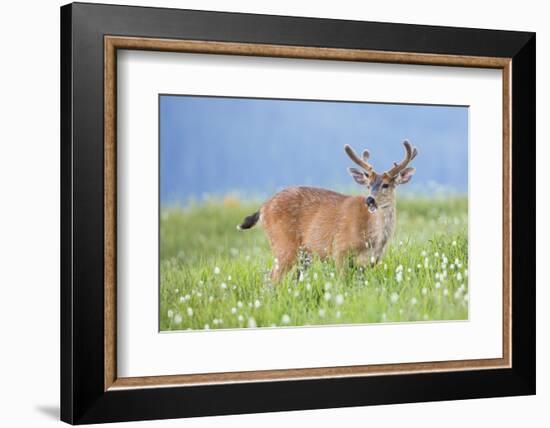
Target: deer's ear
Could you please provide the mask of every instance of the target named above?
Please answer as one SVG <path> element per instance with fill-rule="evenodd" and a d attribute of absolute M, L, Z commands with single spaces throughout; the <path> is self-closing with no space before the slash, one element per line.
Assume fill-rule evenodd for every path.
<path fill-rule="evenodd" d="M 361 171 L 355 168 L 348 168 L 348 170 L 349 174 L 353 177 L 356 182 L 361 185 L 367 185 L 369 182 L 367 173 L 363 171 Z"/>
<path fill-rule="evenodd" d="M 396 184 L 404 184 L 410 181 L 412 177 L 415 172 L 415 168 L 409 167 L 404 169 L 400 172 L 396 178 Z"/>

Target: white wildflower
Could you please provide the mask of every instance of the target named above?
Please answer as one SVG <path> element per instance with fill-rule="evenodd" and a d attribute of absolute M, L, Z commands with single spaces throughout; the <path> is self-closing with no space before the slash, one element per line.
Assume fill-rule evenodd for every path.
<path fill-rule="evenodd" d="M 216 274 L 216 275 L 220 273 L 220 269 L 217 265 L 214 269 L 214 274 Z"/>
<path fill-rule="evenodd" d="M 335 299 L 335 303 L 338 305 L 339 305 L 343 304 L 344 300 L 344 296 L 340 294 L 336 295 Z"/>
<path fill-rule="evenodd" d="M 319 309 L 319 311 L 318 312 L 320 317 L 323 318 L 325 315 L 325 310 L 323 309 Z"/>
<path fill-rule="evenodd" d="M 325 302 L 326 301 L 330 301 L 332 297 L 331 293 L 330 292 L 326 292 L 324 295 Z"/>
<path fill-rule="evenodd" d="M 250 317 L 248 320 L 248 325 L 247 323 L 248 328 L 256 328 L 257 326 L 256 322 L 254 318 Z"/>
<path fill-rule="evenodd" d="M 441 283 L 440 282 L 436 282 L 435 284 L 435 288 L 438 289 L 441 287 Z"/>
<path fill-rule="evenodd" d="M 424 257 L 428 254 L 427 253 L 424 249 L 421 253 L 421 256 Z"/>
<path fill-rule="evenodd" d="M 390 301 L 393 303 L 396 303 L 398 301 L 399 297 L 399 295 L 395 292 L 393 292 L 390 297 Z"/>
<path fill-rule="evenodd" d="M 425 286 L 421 291 L 422 295 L 427 295 L 428 290 L 427 289 Z"/>
<path fill-rule="evenodd" d="M 237 307 L 240 308 L 244 307 L 243 306 L 243 303 L 240 301 L 237 302 Z"/>
<path fill-rule="evenodd" d="M 439 253 L 437 252 L 435 252 L 434 255 L 436 258 L 439 257 Z"/>
<path fill-rule="evenodd" d="M 400 265 L 398 265 L 395 271 L 397 272 L 401 272 L 403 271 L 403 267 L 400 263 Z"/>
<path fill-rule="evenodd" d="M 181 324 L 183 318 L 182 318 L 181 314 L 177 313 L 178 314 L 175 314 L 173 319 L 174 323 L 179 325 L 180 324 Z"/>
<path fill-rule="evenodd" d="M 238 321 L 241 322 L 244 320 L 243 315 L 238 315 Z"/>
<path fill-rule="evenodd" d="M 289 315 L 285 314 L 284 314 L 281 319 L 282 324 L 288 324 L 290 323 L 290 319 Z"/>
<path fill-rule="evenodd" d="M 456 279 L 459 281 L 463 280 L 462 279 L 462 275 L 459 271 L 456 275 Z"/>
<path fill-rule="evenodd" d="M 336 318 L 340 318 L 341 316 L 341 312 L 339 311 L 337 311 L 335 315 L 336 315 Z"/>
<path fill-rule="evenodd" d="M 410 304 L 414 306 L 415 305 L 417 304 L 417 299 L 413 297 L 412 299 L 411 297 Z"/>
<path fill-rule="evenodd" d="M 224 282 L 222 282 L 220 286 L 222 289 L 227 289 L 227 284 Z"/>
<path fill-rule="evenodd" d="M 187 315 L 190 317 L 194 316 L 193 315 L 193 309 L 190 307 L 188 307 L 187 310 Z"/>
<path fill-rule="evenodd" d="M 312 284 L 308 283 L 306 285 L 306 290 L 311 290 L 311 285 Z"/>
<path fill-rule="evenodd" d="M 237 308 L 236 307 L 232 307 L 231 309 L 231 313 L 234 314 L 238 313 L 237 312 Z"/>
<path fill-rule="evenodd" d="M 324 289 L 327 291 L 331 289 L 332 285 L 330 282 L 326 282 L 328 283 L 325 283 Z"/>
<path fill-rule="evenodd" d="M 448 295 L 448 290 L 446 287 L 443 291 L 443 295 L 446 296 Z"/>
<path fill-rule="evenodd" d="M 205 324 L 204 326 L 204 330 L 209 330 L 210 328 L 209 324 Z"/>
<path fill-rule="evenodd" d="M 261 303 L 257 298 L 254 303 L 254 307 L 257 308 L 259 308 L 261 305 Z"/>
<path fill-rule="evenodd" d="M 168 319 L 169 318 L 173 318 L 174 314 L 174 311 L 171 309 L 170 308 L 167 312 Z"/>

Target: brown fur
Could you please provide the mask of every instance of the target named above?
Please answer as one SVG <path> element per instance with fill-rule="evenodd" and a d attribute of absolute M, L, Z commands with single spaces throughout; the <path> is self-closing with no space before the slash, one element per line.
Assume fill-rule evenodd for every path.
<path fill-rule="evenodd" d="M 260 211 L 260 221 L 266 232 L 275 260 L 272 276 L 272 282 L 278 282 L 282 277 L 295 263 L 300 250 L 316 254 L 322 258 L 334 258 L 339 266 L 347 255 L 352 255 L 357 263 L 361 265 L 373 264 L 379 261 L 395 228 L 395 204 L 391 203 L 388 207 L 370 213 L 363 196 L 349 196 L 325 189 L 306 187 L 290 187 L 276 194 L 263 205 Z"/>

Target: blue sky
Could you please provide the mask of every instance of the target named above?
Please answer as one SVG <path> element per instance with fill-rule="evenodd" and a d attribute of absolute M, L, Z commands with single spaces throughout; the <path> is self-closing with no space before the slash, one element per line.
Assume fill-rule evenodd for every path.
<path fill-rule="evenodd" d="M 354 189 L 355 184 L 345 169 L 353 165 L 342 149 L 347 142 L 359 152 L 368 147 L 376 171 L 384 171 L 403 156 L 402 140 L 408 139 L 418 148 L 419 154 L 413 163 L 417 171 L 411 182 L 399 191 L 419 191 L 430 193 L 435 184 L 459 192 L 467 192 L 468 150 L 468 107 L 337 102 L 160 95 L 160 187 L 162 204 L 183 204 L 191 198 L 202 199 L 206 194 L 221 195 L 236 191 L 246 198 L 264 197 L 287 186 L 302 184 L 337 189 Z"/>

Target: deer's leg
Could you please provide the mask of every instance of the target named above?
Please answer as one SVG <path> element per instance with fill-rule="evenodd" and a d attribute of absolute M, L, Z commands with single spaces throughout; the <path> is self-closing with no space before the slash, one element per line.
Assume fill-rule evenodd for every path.
<path fill-rule="evenodd" d="M 336 254 L 334 258 L 336 267 L 337 270 L 340 271 L 346 268 L 347 263 L 345 262 L 348 260 L 348 256 L 346 252 L 341 252 Z"/>
<path fill-rule="evenodd" d="M 344 271 L 355 266 L 357 257 L 359 253 L 358 253 L 356 249 L 350 249 L 348 246 L 337 249 L 334 254 L 335 265 L 338 271 Z"/>
<path fill-rule="evenodd" d="M 375 265 L 378 261 L 378 259 L 371 255 L 369 251 L 364 251 L 357 256 L 356 261 L 356 262 L 358 266 L 367 267 L 371 267 Z"/>
<path fill-rule="evenodd" d="M 274 259 L 274 264 L 271 273 L 271 279 L 274 284 L 278 283 L 291 268 L 295 264 L 297 255 L 297 248 L 285 248 L 278 251 L 275 248 L 273 252 L 275 258 Z"/>
<path fill-rule="evenodd" d="M 266 216 L 264 226 L 272 252 L 274 259 L 273 267 L 271 271 L 271 281 L 274 285 L 279 282 L 295 263 L 298 255 L 298 250 L 300 245 L 298 237 L 289 231 L 286 224 L 272 222 L 270 217 Z"/>

